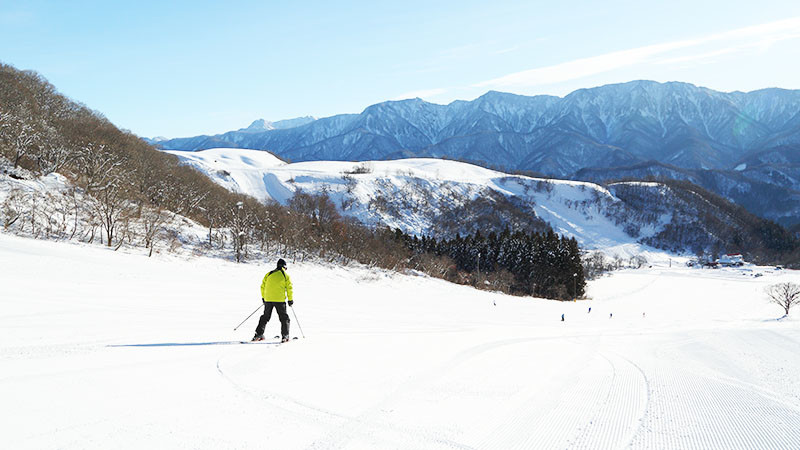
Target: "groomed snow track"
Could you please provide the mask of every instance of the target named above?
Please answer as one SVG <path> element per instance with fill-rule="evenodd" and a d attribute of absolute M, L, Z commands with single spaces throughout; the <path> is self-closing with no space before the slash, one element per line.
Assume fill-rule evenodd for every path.
<path fill-rule="evenodd" d="M 739 378 L 717 372 L 716 360 L 709 366 L 696 356 L 712 350 L 700 348 L 725 339 L 716 332 L 701 332 L 688 339 L 683 335 L 602 335 L 556 338 L 523 338 L 500 340 L 471 346 L 431 366 L 418 367 L 414 374 L 353 413 L 336 410 L 336 405 L 314 404 L 259 385 L 252 385 L 222 367 L 229 355 L 217 362 L 217 369 L 234 387 L 269 404 L 283 420 L 312 424 L 320 430 L 308 444 L 308 449 L 375 448 L 411 449 L 416 448 L 449 449 L 659 448 L 708 449 L 800 448 L 800 409 L 780 392 L 768 390 L 758 380 Z M 253 356 L 235 351 L 242 367 Z M 799 343 L 791 338 L 785 344 L 787 348 Z M 271 353 L 261 353 L 267 364 Z M 772 332 L 764 332 L 764 338 L 774 337 Z M 502 378 L 498 372 L 515 375 Z M 636 352 L 624 351 L 636 346 Z M 495 366 L 503 360 L 505 367 Z M 558 353 L 551 350 L 555 343 Z"/>
<path fill-rule="evenodd" d="M 563 302 L 511 297 L 424 278 L 353 268 L 294 263 L 290 269 L 295 287 L 295 309 L 307 338 L 280 345 L 240 345 L 238 341 L 252 336 L 255 317 L 234 334 L 231 329 L 256 307 L 259 282 L 274 263 L 237 265 L 212 259 L 151 258 L 85 246 L 28 240 L 0 234 L 0 396 L 4 400 L 2 448 L 125 449 L 151 448 L 410 449 L 799 449 L 800 441 L 800 322 L 794 317 L 777 320 L 782 313 L 763 299 L 763 287 L 781 281 L 800 282 L 800 274 L 763 268 L 715 271 L 662 267 L 618 272 L 590 283 L 591 301 Z M 279 331 L 273 320 L 266 331 L 271 336 Z"/>

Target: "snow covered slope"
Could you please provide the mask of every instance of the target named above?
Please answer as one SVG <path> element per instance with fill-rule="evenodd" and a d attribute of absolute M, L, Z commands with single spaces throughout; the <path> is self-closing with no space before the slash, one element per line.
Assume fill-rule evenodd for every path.
<path fill-rule="evenodd" d="M 800 324 L 796 317 L 776 321 L 783 311 L 765 302 L 763 287 L 779 281 L 800 282 L 798 273 L 754 267 L 716 270 L 659 267 L 619 272 L 589 284 L 591 300 L 574 303 L 511 297 L 454 285 L 434 279 L 349 268 L 292 263 L 288 266 L 296 289 L 292 334 L 306 337 L 281 346 L 270 344 L 240 345 L 237 341 L 250 338 L 256 323 L 255 316 L 236 332 L 231 330 L 260 304 L 258 284 L 274 263 L 239 265 L 215 259 L 148 258 L 92 247 L 26 239 L 0 233 L 0 388 L 3 447 L 16 449 L 167 448 L 394 449 L 651 448 L 716 449 L 800 448 Z M 279 331 L 274 320 L 266 327 L 270 337 Z"/>
<path fill-rule="evenodd" d="M 263 201 L 275 198 L 270 192 L 268 185 L 274 189 L 278 187 L 265 172 L 265 171 L 285 165 L 283 161 L 268 152 L 250 150 L 240 151 L 239 152 L 221 148 L 195 152 L 171 151 L 166 153 L 175 154 L 188 164 L 205 173 L 217 183 L 234 192 L 245 193 Z"/>
<path fill-rule="evenodd" d="M 800 152 L 784 148 L 782 152 L 774 151 L 757 155 L 738 165 L 735 170 L 714 170 L 684 169 L 652 161 L 628 167 L 581 169 L 573 179 L 602 183 L 616 180 L 631 179 L 664 179 L 685 180 L 717 194 L 745 208 L 755 215 L 766 218 L 787 226 L 800 222 L 800 163 L 782 157 L 791 155 L 800 160 Z M 769 162 L 774 158 L 778 162 Z"/>
<path fill-rule="evenodd" d="M 604 208 L 610 203 L 619 202 L 607 190 L 593 183 L 542 179 L 512 175 L 461 162 L 426 158 L 363 162 L 317 161 L 286 164 L 267 152 L 255 150 L 219 148 L 194 152 L 170 151 L 230 190 L 250 195 L 262 201 L 272 199 L 285 205 L 296 192 L 317 193 L 326 192 L 342 212 L 370 225 L 383 224 L 415 234 L 430 234 L 435 228 L 435 217 L 478 198 L 488 198 L 488 193 L 493 192 L 518 199 L 528 211 L 550 224 L 556 232 L 575 237 L 585 248 L 627 250 L 628 254 L 649 251 L 640 246 L 606 215 Z M 470 223 L 465 223 L 462 232 L 474 233 Z M 643 236 L 654 233 L 657 228 L 643 231 Z"/>

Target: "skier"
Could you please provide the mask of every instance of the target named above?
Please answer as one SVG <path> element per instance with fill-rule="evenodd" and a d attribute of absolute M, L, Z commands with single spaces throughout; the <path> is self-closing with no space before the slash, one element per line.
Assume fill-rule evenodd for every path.
<path fill-rule="evenodd" d="M 565 316 L 562 312 L 561 319 L 561 321 L 564 322 L 565 320 Z"/>
<path fill-rule="evenodd" d="M 293 295 L 291 279 L 286 272 L 286 263 L 283 259 L 279 259 L 277 263 L 277 268 L 267 273 L 263 279 L 261 286 L 261 293 L 265 308 L 263 316 L 261 316 L 252 341 L 260 341 L 264 340 L 264 332 L 266 324 L 270 320 L 273 307 L 276 309 L 281 323 L 281 342 L 289 342 L 289 332 L 290 320 L 287 312 L 285 300 L 288 299 L 288 306 L 293 307 Z"/>
<path fill-rule="evenodd" d="M 591 309 L 593 308 L 589 307 L 588 309 L 588 313 L 591 313 Z"/>

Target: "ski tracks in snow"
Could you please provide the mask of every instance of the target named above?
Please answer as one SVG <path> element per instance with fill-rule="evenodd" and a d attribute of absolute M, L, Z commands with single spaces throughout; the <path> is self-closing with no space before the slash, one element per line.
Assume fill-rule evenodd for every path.
<path fill-rule="evenodd" d="M 601 352 L 597 352 L 612 368 L 612 379 L 606 384 L 605 397 L 594 401 L 595 409 L 591 420 L 584 427 L 577 438 L 569 442 L 568 448 L 581 448 L 589 449 L 608 446 L 607 448 L 620 448 L 629 443 L 637 431 L 641 428 L 649 406 L 649 380 L 640 367 L 630 360 L 614 352 Z M 593 385 L 592 380 L 585 380 L 586 384 Z M 592 374 L 588 370 L 585 374 Z"/>
<path fill-rule="evenodd" d="M 499 340 L 465 348 L 439 364 L 424 368 L 355 414 L 344 414 L 245 384 L 226 372 L 223 362 L 217 361 L 217 370 L 240 391 L 266 402 L 289 420 L 307 424 L 312 431 L 307 448 L 320 449 L 365 448 L 518 449 L 670 448 L 703 449 L 800 448 L 800 408 L 794 398 L 772 389 L 758 378 L 758 364 L 754 364 L 755 378 L 731 370 L 723 364 L 728 356 L 715 360 L 708 355 L 718 354 L 714 340 L 726 341 L 727 335 L 711 336 L 711 332 L 701 331 L 687 334 L 516 338 Z M 753 339 L 776 339 L 767 332 L 754 334 Z M 744 348 L 741 358 L 753 357 Z M 234 362 L 234 373 L 243 368 Z"/>
<path fill-rule="evenodd" d="M 744 366 L 748 363 L 758 368 L 755 355 L 746 354 L 747 344 L 743 340 L 741 350 L 748 358 L 737 361 L 722 353 L 722 349 L 730 347 L 730 341 L 734 336 L 724 332 L 693 332 L 690 337 L 654 348 L 653 358 L 645 358 L 650 400 L 641 427 L 630 442 L 630 448 L 733 449 L 767 448 L 771 449 L 800 448 L 800 407 L 784 394 L 776 392 L 765 385 L 765 380 Z M 766 334 L 766 338 L 772 337 L 770 332 L 753 331 L 748 339 L 757 339 Z M 714 344 L 720 341 L 728 341 L 724 348 Z"/>
<path fill-rule="evenodd" d="M 530 339 L 511 339 L 486 343 L 462 350 L 451 358 L 438 365 L 423 370 L 400 385 L 381 400 L 340 424 L 323 438 L 314 442 L 311 449 L 374 448 L 412 449 L 420 448 L 469 449 L 478 448 L 464 442 L 462 430 L 453 421 L 447 421 L 439 426 L 433 425 L 425 427 L 424 422 L 426 417 L 431 417 L 431 410 L 417 410 L 418 419 L 410 423 L 402 423 L 407 414 L 394 414 L 397 412 L 419 407 L 427 403 L 431 408 L 435 408 L 434 403 L 446 402 L 451 399 L 453 390 L 459 388 L 447 378 L 463 364 L 478 355 L 489 353 L 498 348 L 522 342 L 530 341 Z M 490 414 L 490 412 L 475 411 L 474 414 Z"/>
<path fill-rule="evenodd" d="M 603 352 L 596 338 L 573 340 L 578 347 L 587 351 L 576 360 L 581 363 L 570 371 L 558 374 L 563 377 L 560 388 L 545 393 L 537 392 L 521 407 L 508 417 L 506 422 L 482 442 L 479 448 L 530 449 L 584 448 L 621 448 L 626 446 L 641 424 L 648 407 L 648 381 L 641 369 L 631 361 L 613 352 Z"/>
<path fill-rule="evenodd" d="M 322 448 L 326 449 L 347 448 L 355 442 L 359 448 L 421 448 L 471 449 L 469 447 L 443 438 L 434 433 L 415 427 L 401 426 L 390 421 L 382 421 L 379 417 L 393 395 L 359 415 L 354 417 L 346 415 L 261 388 L 255 388 L 235 379 L 223 369 L 222 357 L 216 363 L 216 370 L 238 391 L 246 395 L 266 402 L 272 407 L 277 409 L 283 420 L 292 420 L 302 423 L 309 423 L 323 431 L 317 433 L 320 437 L 311 443 L 308 448 Z"/>
<path fill-rule="evenodd" d="M 758 391 L 708 378 L 700 374 L 688 372 L 676 367 L 657 369 L 652 383 L 653 397 L 649 411 L 641 430 L 630 443 L 632 448 L 733 449 L 776 448 L 797 448 L 800 443 L 800 415 L 797 410 L 763 396 Z"/>
<path fill-rule="evenodd" d="M 405 383 L 380 402 L 338 427 L 312 447 L 317 449 L 378 447 L 387 448 L 493 448 L 501 449 L 558 448 L 617 448 L 626 446 L 641 425 L 648 403 L 647 379 L 641 369 L 629 360 L 614 353 L 597 353 L 597 344 L 591 340 L 566 339 L 571 347 L 570 355 L 560 358 L 537 358 L 537 351 L 546 356 L 548 341 L 560 338 L 522 338 L 491 342 L 466 349 L 439 366 L 430 369 Z M 514 352 L 537 362 L 533 366 L 512 362 L 491 382 L 507 386 L 493 387 L 474 382 L 482 377 L 475 370 L 485 366 L 486 359 L 507 357 L 508 347 L 515 347 Z M 451 420 L 425 430 L 418 422 L 413 426 L 397 425 L 410 408 L 419 408 L 418 414 L 422 423 L 428 418 L 435 422 L 439 416 L 436 411 L 453 414 Z M 512 378 L 507 376 L 510 370 L 522 370 L 526 368 L 545 373 L 546 383 L 537 383 L 535 372 Z M 470 404 L 469 399 L 503 393 L 511 394 L 492 404 Z M 467 385 L 462 384 L 465 372 L 471 373 Z M 470 364 L 474 359 L 483 359 L 482 363 Z M 548 363 L 556 369 L 547 371 Z M 545 391 L 541 389 L 542 384 L 550 387 Z"/>
<path fill-rule="evenodd" d="M 220 375 L 228 382 L 239 392 L 247 396 L 266 401 L 271 406 L 277 409 L 286 418 L 292 418 L 307 421 L 311 421 L 317 424 L 330 425 L 334 423 L 336 419 L 343 417 L 334 412 L 305 403 L 289 397 L 259 388 L 251 387 L 245 383 L 234 378 L 227 370 L 223 370 L 223 359 L 221 356 L 216 363 L 216 369 Z"/>

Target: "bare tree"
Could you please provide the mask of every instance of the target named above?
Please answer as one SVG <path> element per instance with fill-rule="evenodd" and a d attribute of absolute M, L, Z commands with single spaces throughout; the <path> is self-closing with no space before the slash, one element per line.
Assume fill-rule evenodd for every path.
<path fill-rule="evenodd" d="M 35 146 L 39 143 L 40 139 L 39 134 L 32 125 L 33 119 L 27 113 L 25 117 L 14 116 L 8 113 L 3 113 L 0 117 L 0 141 L 6 142 L 13 152 L 13 168 L 18 167 L 21 158 L 34 150 Z"/>
<path fill-rule="evenodd" d="M 644 256 L 640 255 L 631 256 L 629 260 L 629 266 L 633 268 L 640 268 L 646 264 L 647 264 L 647 260 Z"/>
<path fill-rule="evenodd" d="M 254 219 L 249 207 L 245 201 L 239 201 L 229 207 L 228 215 L 228 219 L 230 223 L 230 231 L 236 259 L 237 262 L 242 262 L 247 256 L 249 235 L 253 227 Z"/>
<path fill-rule="evenodd" d="M 327 230 L 330 224 L 342 220 L 334 204 L 325 190 L 319 194 L 308 194 L 301 191 L 296 192 L 289 203 L 289 208 L 310 218 L 314 225 Z"/>
<path fill-rule="evenodd" d="M 152 256 L 153 251 L 160 233 L 168 222 L 168 213 L 160 207 L 149 207 L 144 209 L 141 218 L 141 222 L 144 229 L 144 238 L 145 248 L 149 248 L 149 252 L 148 256 Z"/>
<path fill-rule="evenodd" d="M 87 192 L 100 191 L 104 190 L 110 182 L 117 181 L 116 177 L 112 176 L 117 168 L 125 163 L 125 158 L 121 155 L 111 151 L 103 144 L 96 145 L 91 143 L 80 148 L 77 158 L 77 163 L 80 173 L 80 178 Z"/>
<path fill-rule="evenodd" d="M 45 137 L 37 149 L 33 157 L 36 161 L 40 174 L 45 175 L 58 171 L 69 163 L 75 156 L 74 152 L 66 146 L 64 141 L 52 127 L 48 127 L 45 133 Z"/>
<path fill-rule="evenodd" d="M 766 288 L 766 292 L 770 303 L 773 303 L 783 308 L 786 315 L 788 315 L 791 307 L 799 303 L 800 303 L 800 285 L 789 282 L 785 282 L 771 285 Z"/>
<path fill-rule="evenodd" d="M 12 189 L 4 201 L 0 210 L 3 217 L 3 223 L 4 229 L 9 229 L 13 224 L 19 220 L 22 215 L 23 206 L 22 205 L 22 199 L 23 193 L 18 189 Z"/>
<path fill-rule="evenodd" d="M 254 211 L 254 228 L 253 232 L 254 236 L 259 242 L 261 251 L 269 251 L 270 247 L 270 242 L 277 227 L 277 224 L 275 219 L 268 208 L 259 208 Z"/>
<path fill-rule="evenodd" d="M 208 247 L 212 248 L 213 244 L 212 239 L 212 232 L 215 225 L 215 220 L 217 211 L 207 206 L 199 206 L 198 204 L 198 209 L 204 214 L 208 225 Z"/>
<path fill-rule="evenodd" d="M 124 180 L 120 177 L 115 176 L 108 179 L 102 189 L 95 191 L 92 195 L 98 200 L 93 205 L 94 212 L 100 223 L 101 229 L 105 231 L 106 237 L 106 245 L 110 247 L 118 227 L 131 211 L 130 203 L 127 199 L 128 195 L 127 191 L 128 186 Z"/>
<path fill-rule="evenodd" d="M 9 112 L 5 112 L 0 110 L 0 155 L 3 155 L 9 158 L 11 157 L 10 153 L 7 153 L 6 149 L 10 147 L 11 139 L 11 133 L 12 121 L 14 118 Z"/>

